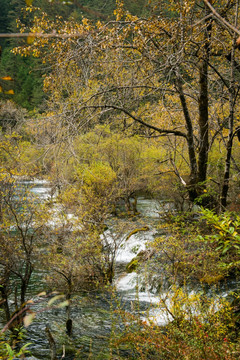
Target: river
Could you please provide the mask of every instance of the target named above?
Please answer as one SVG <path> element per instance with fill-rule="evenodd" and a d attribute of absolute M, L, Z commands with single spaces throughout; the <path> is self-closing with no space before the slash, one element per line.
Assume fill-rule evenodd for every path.
<path fill-rule="evenodd" d="M 143 197 L 138 197 L 138 210 L 140 214 L 135 221 L 137 226 L 139 221 L 144 226 L 148 225 L 148 229 L 134 233 L 119 247 L 116 258 L 116 268 L 113 286 L 103 291 L 87 293 L 79 292 L 74 295 L 71 306 L 71 317 L 73 321 L 73 330 L 71 338 L 66 333 L 65 323 L 67 318 L 65 308 L 52 307 L 48 308 L 49 297 L 36 295 L 46 290 L 46 285 L 43 280 L 44 271 L 34 274 L 29 288 L 28 297 L 33 299 L 32 309 L 37 315 L 27 330 L 25 342 L 30 342 L 29 349 L 32 355 L 27 357 L 28 360 L 45 360 L 50 359 L 50 348 L 45 329 L 49 328 L 56 342 L 59 359 L 107 359 L 109 351 L 109 339 L 113 335 L 113 331 L 121 333 L 122 326 L 121 321 L 114 311 L 116 309 L 122 309 L 140 316 L 142 320 L 151 321 L 158 325 L 163 325 L 172 319 L 160 307 L 160 297 L 165 297 L 164 293 L 159 294 L 156 287 L 149 283 L 147 269 L 140 274 L 134 271 L 130 273 L 126 273 L 126 265 L 141 251 L 146 251 L 146 244 L 152 241 L 159 234 L 156 229 L 163 212 L 173 205 L 161 203 L 153 199 L 147 199 Z M 26 182 L 25 185 L 30 186 L 33 193 L 43 201 L 49 199 L 51 191 L 47 182 L 41 181 Z M 104 235 L 111 241 L 111 229 L 107 229 Z M 128 354 L 123 352 L 120 356 L 128 358 Z M 238 283 L 231 284 L 232 289 L 236 288 Z M 227 290 L 222 288 L 221 293 Z"/>
<path fill-rule="evenodd" d="M 143 197 L 138 197 L 138 204 L 139 218 L 142 224 L 148 224 L 149 230 L 139 232 L 130 236 L 128 240 L 122 243 L 118 250 L 116 258 L 116 270 L 112 288 L 101 292 L 85 293 L 78 293 L 73 297 L 71 307 L 71 317 L 73 321 L 73 332 L 71 338 L 67 335 L 65 330 L 66 314 L 65 308 L 54 308 L 48 309 L 48 303 L 49 299 L 44 296 L 38 296 L 39 293 L 45 290 L 45 285 L 43 279 L 44 272 L 35 273 L 32 278 L 29 290 L 28 296 L 32 298 L 34 303 L 31 307 L 32 311 L 36 312 L 36 317 L 27 330 L 27 337 L 26 341 L 31 343 L 29 347 L 32 355 L 26 358 L 30 360 L 43 359 L 50 359 L 50 352 L 49 345 L 45 331 L 46 325 L 50 330 L 56 342 L 59 358 L 65 355 L 64 359 L 87 359 L 91 353 L 94 359 L 106 359 L 109 349 L 109 338 L 114 324 L 116 331 L 121 331 L 121 324 L 114 312 L 114 308 L 122 308 L 127 311 L 134 312 L 141 312 L 141 318 L 144 319 L 150 311 L 153 311 L 153 317 L 158 324 L 162 324 L 166 323 L 166 319 L 155 310 L 151 310 L 152 307 L 159 303 L 159 297 L 155 291 L 150 291 L 150 284 L 149 287 L 144 279 L 144 286 L 145 290 L 140 290 L 136 292 L 136 289 L 143 280 L 136 272 L 126 273 L 126 266 L 139 252 L 146 250 L 146 243 L 153 240 L 157 233 L 155 226 L 159 219 L 159 215 L 164 209 L 164 205 L 152 199 L 147 199 Z M 23 182 L 22 186 L 29 186 L 33 194 L 43 201 L 50 197 L 51 190 L 46 181 L 36 181 L 30 182 Z M 108 237 L 108 241 L 111 241 L 111 233 L 108 229 L 104 235 Z M 78 352 L 76 357 L 72 356 L 76 349 Z"/>

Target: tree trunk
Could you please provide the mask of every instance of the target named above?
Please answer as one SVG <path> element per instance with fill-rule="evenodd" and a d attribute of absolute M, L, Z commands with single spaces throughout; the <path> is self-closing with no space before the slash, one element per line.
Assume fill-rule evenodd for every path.
<path fill-rule="evenodd" d="M 33 267 L 30 261 L 31 260 L 27 260 L 25 271 L 24 277 L 22 278 L 21 279 L 21 294 L 20 296 L 21 300 L 21 304 L 22 306 L 25 302 L 25 297 L 26 293 L 29 283 L 32 274 L 33 268 Z"/>
<path fill-rule="evenodd" d="M 190 201 L 194 202 L 194 201 L 198 196 L 197 186 L 198 182 L 197 171 L 197 163 L 194 144 L 194 138 L 192 122 L 188 108 L 182 85 L 182 81 L 179 76 L 180 75 L 176 74 L 177 78 L 176 79 L 176 89 L 179 95 L 180 100 L 185 120 L 185 123 L 187 131 L 187 142 L 189 159 L 190 167 L 190 176 L 189 181 L 187 185 L 187 188 L 189 196 Z"/>
<path fill-rule="evenodd" d="M 200 86 L 199 109 L 199 136 L 200 142 L 198 160 L 198 180 L 202 183 L 206 181 L 207 173 L 208 151 L 209 146 L 208 137 L 208 68 L 207 59 L 201 61 L 200 68 L 199 67 L 200 75 Z"/>
<path fill-rule="evenodd" d="M 232 149 L 233 141 L 233 130 L 232 126 L 230 130 L 229 128 L 229 132 L 227 146 L 227 153 L 225 163 L 225 169 L 224 174 L 223 185 L 221 195 L 221 210 L 223 210 L 226 208 L 227 204 L 227 198 L 229 187 L 230 172 L 231 158 Z M 233 123 L 233 122 L 233 114 L 230 114 L 229 118 L 231 118 L 232 120 L 230 120 L 228 121 Z"/>
<path fill-rule="evenodd" d="M 70 314 L 71 307 L 71 303 L 72 287 L 72 283 L 71 276 L 70 276 L 67 281 L 68 288 L 66 296 L 66 300 L 68 301 L 68 305 L 66 307 L 67 318 L 66 325 L 66 332 L 68 336 L 71 336 L 72 332 L 72 322 Z"/>
<path fill-rule="evenodd" d="M 130 200 L 128 195 L 126 195 L 124 199 L 125 207 L 127 213 L 130 213 L 131 211 L 131 207 Z"/>
<path fill-rule="evenodd" d="M 234 133 L 233 131 L 234 121 L 235 99 L 236 101 L 235 88 L 234 74 L 235 62 L 235 50 L 236 38 L 236 34 L 234 34 L 231 55 L 231 76 L 229 92 L 230 97 L 229 102 L 230 106 L 229 113 L 228 125 L 229 129 L 227 145 L 227 151 L 225 163 L 225 169 L 224 174 L 223 185 L 221 195 L 221 210 L 225 209 L 227 205 L 227 199 L 229 187 L 231 161 L 232 151 Z M 236 6 L 236 12 L 235 25 L 237 28 L 237 22 L 239 6 L 239 1 L 237 1 Z"/>
<path fill-rule="evenodd" d="M 133 214 L 136 215 L 138 213 L 137 208 L 137 198 L 138 197 L 134 196 L 134 199 L 132 204 Z"/>
<path fill-rule="evenodd" d="M 5 268 L 1 283 L 0 289 L 2 301 L 1 306 L 4 310 L 6 318 L 6 321 L 9 322 L 11 317 L 10 312 L 8 300 L 8 287 L 10 272 Z"/>
<path fill-rule="evenodd" d="M 3 210 L 2 206 L 3 200 L 1 190 L 0 191 L 0 224 L 2 224 L 3 220 Z"/>
<path fill-rule="evenodd" d="M 208 137 L 209 119 L 208 109 L 209 105 L 208 82 L 208 68 L 210 49 L 210 45 L 212 26 L 212 19 L 208 18 L 205 23 L 206 27 L 204 38 L 204 44 L 202 56 L 199 67 L 199 84 L 200 88 L 199 101 L 199 143 L 198 166 L 198 181 L 201 183 L 205 182 L 207 177 L 208 149 L 209 151 L 209 141 Z M 206 17 L 211 13 L 209 9 L 205 4 Z"/>
<path fill-rule="evenodd" d="M 49 344 L 51 351 L 51 360 L 57 360 L 56 351 L 56 344 L 54 339 L 51 333 L 49 328 L 47 326 L 45 330 L 48 338 Z"/>

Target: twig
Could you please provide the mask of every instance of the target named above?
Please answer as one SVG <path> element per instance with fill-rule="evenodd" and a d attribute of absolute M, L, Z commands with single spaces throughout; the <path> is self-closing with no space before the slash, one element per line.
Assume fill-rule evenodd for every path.
<path fill-rule="evenodd" d="M 204 0 L 204 2 L 209 8 L 214 16 L 222 23 L 228 28 L 232 30 L 232 31 L 236 33 L 240 36 L 240 30 L 239 30 L 234 26 L 232 25 L 221 16 L 213 7 L 209 2 L 208 0 Z"/>

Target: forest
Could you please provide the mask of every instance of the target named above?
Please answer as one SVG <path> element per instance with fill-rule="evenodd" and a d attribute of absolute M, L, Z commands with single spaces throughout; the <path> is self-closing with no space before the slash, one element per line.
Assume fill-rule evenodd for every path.
<path fill-rule="evenodd" d="M 0 359 L 55 360 L 59 359 L 142 360 L 232 360 L 240 358 L 240 150 L 240 29 L 240 0 L 226 0 L 1 0 L 0 9 Z"/>

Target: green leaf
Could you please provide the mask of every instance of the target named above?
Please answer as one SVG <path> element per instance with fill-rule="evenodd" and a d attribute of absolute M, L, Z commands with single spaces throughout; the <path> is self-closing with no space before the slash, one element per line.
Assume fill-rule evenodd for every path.
<path fill-rule="evenodd" d="M 223 251 L 222 250 L 222 254 L 226 254 L 227 252 L 230 248 L 231 247 L 225 247 Z"/>
<path fill-rule="evenodd" d="M 7 344 L 5 344 L 7 349 L 8 354 L 11 358 L 7 358 L 10 360 L 11 360 L 12 357 L 16 356 L 15 355 L 15 353 L 12 349 L 9 344 L 5 343 Z"/>
<path fill-rule="evenodd" d="M 228 231 L 230 234 L 233 234 L 235 229 L 233 228 L 235 227 L 231 226 Z"/>
<path fill-rule="evenodd" d="M 31 353 L 30 352 L 28 349 L 27 351 L 27 347 L 31 345 L 31 343 L 26 343 L 28 344 L 23 345 L 17 355 L 18 356 L 20 356 L 27 353 Z"/>

